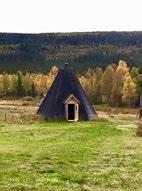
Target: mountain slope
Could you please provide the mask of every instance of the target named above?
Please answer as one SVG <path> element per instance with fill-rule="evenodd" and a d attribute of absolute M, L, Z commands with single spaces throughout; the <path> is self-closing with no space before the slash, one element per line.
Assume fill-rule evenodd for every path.
<path fill-rule="evenodd" d="M 52 65 L 62 66 L 65 62 L 69 62 L 77 71 L 81 72 L 85 70 L 89 67 L 99 66 L 104 68 L 109 64 L 113 63 L 117 63 L 121 59 L 126 60 L 130 66 L 142 67 L 142 32 L 91 32 L 89 33 L 58 33 L 36 34 L 24 34 L 0 33 L 0 72 L 6 71 L 9 72 L 15 72 L 19 70 L 25 71 L 40 72 L 45 72 L 49 70 Z"/>

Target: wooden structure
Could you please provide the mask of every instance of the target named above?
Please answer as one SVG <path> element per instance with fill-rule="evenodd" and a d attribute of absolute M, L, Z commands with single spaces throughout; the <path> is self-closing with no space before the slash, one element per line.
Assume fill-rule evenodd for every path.
<path fill-rule="evenodd" d="M 52 85 L 44 99 L 41 104 L 38 110 L 38 113 L 43 115 L 46 118 L 52 120 L 65 120 L 70 121 L 89 120 L 93 120 L 97 118 L 97 115 L 94 109 L 88 99 L 83 89 L 80 84 L 80 83 L 75 74 L 66 64 L 64 68 L 59 70 L 59 71 Z"/>
<path fill-rule="evenodd" d="M 76 99 L 74 95 L 70 95 L 65 101 L 64 103 L 65 107 L 65 117 L 67 121 L 78 121 L 79 119 L 79 105 L 80 103 L 77 98 Z"/>

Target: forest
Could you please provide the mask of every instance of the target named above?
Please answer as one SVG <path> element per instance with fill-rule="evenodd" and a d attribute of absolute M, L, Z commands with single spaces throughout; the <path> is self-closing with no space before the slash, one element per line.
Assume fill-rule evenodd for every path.
<path fill-rule="evenodd" d="M 100 104 L 104 103 L 109 104 L 113 106 L 126 106 L 133 107 L 138 106 L 140 94 L 142 89 L 142 74 L 140 69 L 136 67 L 130 68 L 126 62 L 121 60 L 116 64 L 108 65 L 104 71 L 101 67 L 96 67 L 92 69 L 89 68 L 87 71 L 82 74 L 78 74 L 79 80 L 92 104 Z M 28 99 L 38 96 L 39 97 L 47 93 L 58 71 L 59 70 L 57 66 L 53 66 L 49 72 L 45 74 L 39 73 L 22 73 L 22 71 L 18 71 L 16 74 L 12 74 L 4 73 L 0 75 L 0 96 L 3 98 L 20 98 L 24 97 Z"/>
<path fill-rule="evenodd" d="M 84 32 L 82 33 L 54 33 L 32 34 L 0 33 L 0 73 L 6 72 L 9 73 L 15 73 L 19 71 L 25 72 L 40 73 L 46 73 L 55 65 L 60 68 L 67 62 L 75 69 L 77 73 L 83 73 L 89 68 L 102 67 L 100 68 L 104 69 L 110 64 L 114 64 L 118 63 L 120 59 L 125 60 L 129 65 L 129 67 L 135 66 L 141 68 L 142 64 L 142 32 Z"/>

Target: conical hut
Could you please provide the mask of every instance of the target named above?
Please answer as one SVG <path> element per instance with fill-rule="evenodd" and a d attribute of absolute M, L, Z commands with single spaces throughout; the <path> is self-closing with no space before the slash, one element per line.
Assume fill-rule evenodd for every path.
<path fill-rule="evenodd" d="M 60 69 L 51 87 L 48 92 L 48 93 L 43 100 L 38 110 L 38 113 L 41 114 L 46 118 L 52 120 L 65 120 L 70 121 L 89 120 L 93 120 L 97 118 L 97 115 L 94 109 L 88 99 L 82 87 L 73 70 L 71 70 L 66 63 L 64 69 Z"/>

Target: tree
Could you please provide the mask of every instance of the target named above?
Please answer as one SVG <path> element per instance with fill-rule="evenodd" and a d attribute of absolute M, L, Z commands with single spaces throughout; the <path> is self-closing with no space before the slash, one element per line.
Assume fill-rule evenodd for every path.
<path fill-rule="evenodd" d="M 111 91 L 113 86 L 114 74 L 114 70 L 112 66 L 110 65 L 109 64 L 105 71 L 102 79 L 101 88 L 103 99 L 105 101 L 109 103 L 111 102 Z"/>
<path fill-rule="evenodd" d="M 94 94 L 94 102 L 98 104 L 102 102 L 102 96 L 101 87 L 101 83 L 103 76 L 103 72 L 102 68 L 97 67 L 96 70 L 95 75 L 96 73 L 95 77 L 96 76 L 95 85 L 94 89 L 95 87 Z"/>
<path fill-rule="evenodd" d="M 122 85 L 121 73 L 120 75 L 119 71 L 116 71 L 114 75 L 114 79 L 113 84 L 111 95 L 111 101 L 112 105 L 119 106 L 121 105 L 121 100 L 122 92 L 121 88 L 122 90 L 121 83 Z"/>
<path fill-rule="evenodd" d="M 25 91 L 25 94 L 28 95 L 29 95 L 31 91 L 32 81 L 30 77 L 30 74 L 28 73 L 23 77 L 22 84 Z"/>
<path fill-rule="evenodd" d="M 88 71 L 84 74 L 86 75 L 82 75 L 80 78 L 80 81 L 89 99 L 93 104 L 95 100 L 95 92 L 94 94 L 95 88 L 95 84 L 96 78 L 95 71 L 88 69 Z"/>
<path fill-rule="evenodd" d="M 56 76 L 58 72 L 58 68 L 55 66 L 53 66 L 50 71 L 49 74 L 49 75 L 53 75 L 55 77 Z"/>
<path fill-rule="evenodd" d="M 120 60 L 118 64 L 118 68 L 117 66 L 114 76 L 114 78 L 113 85 L 111 95 L 111 103 L 116 106 L 120 106 L 122 103 L 122 91 L 124 83 L 125 78 L 129 76 L 130 75 L 129 70 L 129 69 L 126 62 L 121 60 Z"/>
<path fill-rule="evenodd" d="M 123 89 L 122 94 L 122 102 L 127 105 L 130 106 L 134 106 L 135 103 L 137 99 L 136 85 L 133 81 L 130 75 L 129 76 L 125 78 Z"/>
<path fill-rule="evenodd" d="M 17 92 L 17 77 L 14 73 L 12 76 L 11 74 L 10 81 L 10 91 L 11 95 L 14 95 L 15 96 Z"/>
<path fill-rule="evenodd" d="M 22 80 L 23 76 L 21 71 L 18 71 L 17 74 L 17 96 L 20 97 L 26 95 L 24 93 L 24 89 L 22 83 L 23 85 Z"/>
<path fill-rule="evenodd" d="M 123 79 L 127 76 L 129 76 L 129 69 L 126 62 L 122 60 L 120 60 L 118 64 L 117 71 L 119 74 L 121 79 Z"/>
<path fill-rule="evenodd" d="M 135 79 L 139 76 L 140 72 L 139 73 L 139 68 L 133 67 L 132 68 L 130 74 L 133 80 L 137 80 Z"/>
<path fill-rule="evenodd" d="M 10 82 L 9 75 L 6 73 L 4 73 L 2 77 L 2 87 L 4 96 L 8 95 L 10 88 Z"/>
<path fill-rule="evenodd" d="M 36 92 L 34 82 L 32 82 L 31 89 L 31 96 L 34 97 L 36 96 Z"/>

